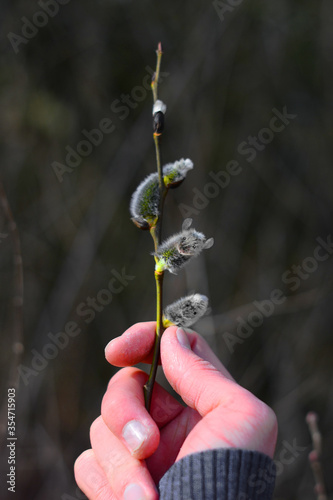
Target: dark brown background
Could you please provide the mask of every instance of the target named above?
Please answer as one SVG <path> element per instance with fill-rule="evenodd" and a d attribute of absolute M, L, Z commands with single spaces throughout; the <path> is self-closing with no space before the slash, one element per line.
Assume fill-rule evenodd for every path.
<path fill-rule="evenodd" d="M 42 8 L 35 2 L 1 0 L 1 22 L 0 125 L 1 176 L 20 233 L 24 271 L 24 366 L 31 368 L 34 348 L 40 353 L 50 341 L 48 334 L 62 332 L 69 321 L 76 321 L 81 331 L 45 368 L 21 385 L 17 394 L 17 498 L 34 500 L 79 498 L 73 478 L 73 461 L 89 444 L 89 425 L 98 414 L 105 386 L 116 369 L 106 363 L 103 350 L 108 341 L 137 321 L 154 319 L 154 292 L 152 244 L 148 234 L 140 231 L 130 222 L 128 208 L 130 196 L 142 178 L 156 168 L 151 132 L 151 93 L 126 112 L 112 111 L 117 99 L 143 84 L 147 65 L 154 69 L 156 43 L 161 40 L 165 51 L 161 70 L 168 73 L 160 87 L 160 96 L 168 105 L 162 151 L 164 163 L 189 156 L 196 166 L 183 185 L 169 195 L 166 206 L 165 235 L 181 229 L 180 202 L 193 206 L 194 187 L 202 191 L 211 179 L 208 172 L 224 170 L 229 160 L 237 160 L 243 170 L 194 217 L 194 227 L 215 238 L 215 245 L 176 277 L 166 276 L 166 301 L 172 301 L 192 289 L 209 295 L 212 313 L 196 326 L 229 368 L 234 377 L 275 409 L 280 423 L 276 458 L 280 463 L 275 498 L 281 500 L 314 500 L 312 475 L 307 459 L 311 441 L 304 419 L 308 410 L 318 411 L 323 439 L 323 463 L 327 489 L 332 492 L 333 439 L 332 344 L 332 255 L 292 291 L 281 275 L 313 254 L 318 236 L 326 239 L 332 232 L 332 112 L 333 4 L 329 1 L 244 1 L 223 15 L 211 2 L 70 0 L 37 34 L 14 50 L 6 34 L 12 32 L 21 35 L 23 15 L 30 20 Z M 11 238 L 6 237 L 0 243 L 1 301 L 1 387 L 5 404 L 11 363 L 13 313 L 11 299 L 14 293 Z M 255 301 L 267 299 L 277 287 L 289 298 L 231 353 L 225 340 L 227 331 L 234 336 L 239 315 L 246 321 Z M 111 119 L 116 128 L 59 183 L 52 167 L 54 161 L 65 163 L 66 145 L 75 148 L 83 138 L 82 129 L 96 129 L 103 118 Z M 77 306 L 106 287 L 112 270 L 121 271 L 136 277 L 88 324 L 76 312 Z M 240 143 L 269 125 L 273 108 L 281 110 L 297 115 L 250 163 L 238 150 Z M 285 442 L 305 448 L 288 464 L 280 464 Z M 3 449 L 1 473 L 8 473 L 7 450 Z M 0 233 L 8 234 L 7 220 L 0 212 Z"/>

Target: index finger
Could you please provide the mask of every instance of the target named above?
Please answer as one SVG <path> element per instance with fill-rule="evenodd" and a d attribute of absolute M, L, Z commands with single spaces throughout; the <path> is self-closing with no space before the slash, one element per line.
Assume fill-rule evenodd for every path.
<path fill-rule="evenodd" d="M 120 367 L 131 366 L 141 363 L 152 364 L 155 337 L 156 321 L 138 323 L 132 326 L 120 336 L 110 342 L 105 349 L 105 357 L 110 364 Z M 193 352 L 210 363 L 222 373 L 226 377 L 233 380 L 233 378 L 220 360 L 214 353 L 203 337 L 194 331 L 187 331 L 187 335 Z"/>
<path fill-rule="evenodd" d="M 113 365 L 119 367 L 132 366 L 141 362 L 151 364 L 153 357 L 153 349 L 155 337 L 156 322 L 152 321 L 150 322 L 144 322 L 133 325 L 120 336 L 112 340 L 105 348 L 105 356 L 108 362 Z"/>

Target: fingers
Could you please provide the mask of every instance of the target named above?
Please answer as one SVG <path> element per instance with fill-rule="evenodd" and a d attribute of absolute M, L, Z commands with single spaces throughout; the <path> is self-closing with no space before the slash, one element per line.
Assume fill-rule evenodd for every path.
<path fill-rule="evenodd" d="M 90 435 L 92 450 L 88 450 L 79 457 L 75 464 L 75 475 L 78 485 L 90 500 L 115 500 L 119 498 L 129 499 L 136 498 L 158 499 L 158 495 L 153 478 L 143 459 L 151 456 L 158 447 L 160 439 L 159 427 L 162 428 L 183 411 L 184 407 L 175 400 L 159 385 L 155 384 L 151 406 L 151 416 L 146 410 L 144 404 L 143 387 L 148 378 L 147 374 L 135 368 L 128 367 L 121 370 L 111 379 L 102 403 L 102 416 L 95 420 L 91 427 Z M 162 457 L 161 461 L 162 465 L 156 464 L 157 471 L 154 477 L 161 477 L 160 470 L 167 457 Z M 171 436 L 171 443 L 174 436 Z"/>
<path fill-rule="evenodd" d="M 277 429 L 275 416 L 272 410 L 248 391 L 229 378 L 227 373 L 221 371 L 210 362 L 200 357 L 192 351 L 189 339 L 183 332 L 175 327 L 171 327 L 164 332 L 161 343 L 161 356 L 163 369 L 169 382 L 186 404 L 197 411 L 203 418 L 192 431 L 188 446 L 191 448 L 181 450 L 181 456 L 190 452 L 199 451 L 209 448 L 230 447 L 235 447 L 251 449 L 265 453 L 272 457 L 274 451 Z"/>
<path fill-rule="evenodd" d="M 105 423 L 112 432 L 123 444 L 135 458 L 145 459 L 154 453 L 159 445 L 160 435 L 159 429 L 180 413 L 184 408 L 161 387 L 155 384 L 151 406 L 151 415 L 145 408 L 143 387 L 148 378 L 147 374 L 136 368 L 125 368 L 117 373 L 111 380 L 102 402 L 102 416 Z"/>
<path fill-rule="evenodd" d="M 140 362 L 143 362 L 151 364 L 152 360 L 152 352 L 154 343 L 156 323 L 154 322 L 137 323 L 131 327 L 120 336 L 110 342 L 105 349 L 105 355 L 108 362 L 113 365 L 121 367 L 134 365 Z"/>
<path fill-rule="evenodd" d="M 134 325 L 124 332 L 121 336 L 114 339 L 105 347 L 105 355 L 108 362 L 113 365 L 122 367 L 127 366 L 132 366 L 140 362 L 151 364 L 152 360 L 155 335 L 156 322 L 143 322 Z M 192 331 L 187 333 L 193 351 L 197 353 L 199 356 L 208 361 L 230 379 L 233 379 L 221 362 L 213 352 L 205 340 L 196 332 Z"/>
<path fill-rule="evenodd" d="M 147 374 L 138 369 L 133 368 L 129 368 L 124 370 L 120 370 L 111 380 L 102 402 L 102 416 L 106 424 L 109 428 L 123 443 L 136 458 L 145 458 L 153 453 L 159 445 L 159 431 L 157 426 L 145 408 L 143 387 L 148 378 Z"/>
<path fill-rule="evenodd" d="M 103 470 L 97 461 L 94 453 L 92 449 L 89 449 L 82 453 L 77 459 L 74 465 L 74 472 L 76 481 L 79 487 L 90 500 L 116 500 L 110 485 L 109 484 Z"/>
<path fill-rule="evenodd" d="M 102 470 L 111 489 L 116 499 L 121 498 L 127 499 L 136 498 L 143 498 L 151 500 L 158 500 L 158 494 L 155 485 L 147 468 L 144 462 L 134 458 L 120 440 L 110 431 L 101 416 L 93 422 L 90 431 L 90 438 L 93 451 L 97 461 Z"/>

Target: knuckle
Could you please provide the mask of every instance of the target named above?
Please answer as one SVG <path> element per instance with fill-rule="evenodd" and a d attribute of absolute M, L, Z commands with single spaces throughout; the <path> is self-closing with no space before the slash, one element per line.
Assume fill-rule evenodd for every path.
<path fill-rule="evenodd" d="M 131 398 L 132 393 L 129 389 L 130 382 L 136 379 L 139 384 L 143 386 L 144 382 L 148 378 L 147 374 L 138 368 L 126 367 L 118 372 L 111 380 L 108 388 L 103 397 L 101 407 L 101 413 L 105 422 L 109 422 L 111 416 L 119 413 L 119 409 L 127 407 Z"/>
<path fill-rule="evenodd" d="M 113 495 L 111 499 L 109 493 L 107 490 L 105 486 L 105 484 L 99 484 L 95 486 L 95 500 L 112 500 L 116 498 Z"/>
<path fill-rule="evenodd" d="M 93 450 L 91 449 L 87 449 L 79 455 L 75 461 L 74 466 L 74 470 L 75 474 L 79 474 L 82 469 L 90 462 L 93 456 Z"/>
<path fill-rule="evenodd" d="M 266 428 L 271 432 L 277 432 L 278 425 L 277 418 L 275 413 L 269 406 L 264 403 L 263 402 L 264 407 L 263 410 L 264 416 L 264 420 L 266 424 Z"/>
<path fill-rule="evenodd" d="M 263 421 L 267 412 L 268 406 L 256 397 L 256 396 L 246 389 L 240 386 L 236 382 L 232 383 L 234 387 L 229 393 L 227 398 L 222 398 L 223 406 L 233 411 L 239 411 L 251 417 L 256 421 Z"/>
<path fill-rule="evenodd" d="M 99 430 L 103 424 L 103 421 L 102 416 L 97 417 L 92 423 L 90 427 L 90 440 L 91 442 L 93 438 L 99 431 Z"/>
<path fill-rule="evenodd" d="M 96 460 L 92 449 L 88 449 L 83 452 L 76 460 L 74 464 L 74 475 L 79 487 L 84 476 L 85 483 L 88 483 L 94 490 L 94 498 L 97 500 L 114 500 L 115 497 L 110 498 L 109 489 L 105 480 L 106 478 L 101 476 L 96 469 Z"/>
<path fill-rule="evenodd" d="M 102 399 L 101 406 L 101 414 L 105 422 L 105 420 L 108 420 L 105 417 L 109 415 L 109 413 L 111 410 L 111 404 L 112 398 L 110 398 L 110 393 L 109 391 L 105 393 Z"/>
<path fill-rule="evenodd" d="M 107 393 L 103 397 L 101 407 L 101 415 L 104 421 L 108 426 L 111 424 L 111 420 L 114 416 L 119 414 L 119 409 L 124 408 L 128 399 L 128 395 L 123 391 L 119 388 L 115 388 L 115 389 Z"/>
<path fill-rule="evenodd" d="M 265 403 L 251 394 L 248 398 L 248 410 L 253 416 L 260 427 L 266 434 L 273 434 L 277 432 L 277 428 L 278 426 L 277 422 L 277 418 L 273 410 Z"/>
<path fill-rule="evenodd" d="M 138 372 L 142 372 L 138 368 L 132 367 L 125 367 L 121 369 L 117 371 L 117 372 L 109 381 L 106 393 L 110 390 L 112 390 L 112 388 L 115 383 L 119 383 L 125 378 L 127 378 L 133 376 L 133 375 Z"/>

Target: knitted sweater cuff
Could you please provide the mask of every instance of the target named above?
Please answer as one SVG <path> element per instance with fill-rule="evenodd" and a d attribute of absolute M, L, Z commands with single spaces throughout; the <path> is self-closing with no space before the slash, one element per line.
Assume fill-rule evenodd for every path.
<path fill-rule="evenodd" d="M 275 465 L 272 459 L 261 453 L 252 451 L 235 449 L 216 449 L 197 453 L 191 454 L 176 462 L 165 474 L 161 479 L 159 485 L 161 500 L 271 500 L 275 484 Z"/>

